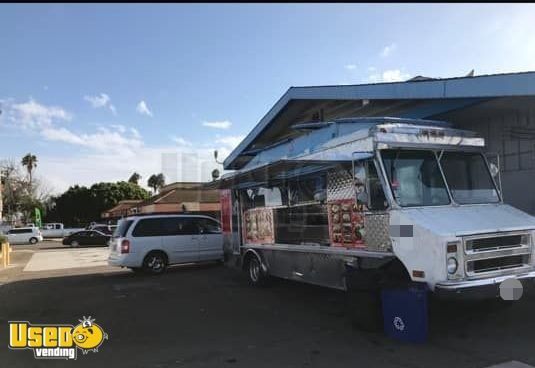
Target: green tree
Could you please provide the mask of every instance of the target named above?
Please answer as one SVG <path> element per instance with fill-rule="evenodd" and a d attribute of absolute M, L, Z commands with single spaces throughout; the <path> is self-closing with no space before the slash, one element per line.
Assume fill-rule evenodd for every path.
<path fill-rule="evenodd" d="M 31 188 L 32 178 L 32 173 L 35 168 L 36 168 L 37 164 L 37 158 L 34 154 L 28 153 L 22 158 L 21 162 L 24 167 L 26 167 L 26 169 L 28 173 L 29 179 L 29 184 Z"/>
<path fill-rule="evenodd" d="M 138 185 L 123 181 L 115 183 L 107 183 L 103 182 L 94 184 L 89 188 L 77 185 L 70 187 L 67 191 L 60 195 L 51 199 L 45 218 L 46 222 L 62 222 L 67 226 L 85 226 L 91 222 L 99 220 L 102 212 L 109 209 L 117 204 L 120 200 L 137 199 L 145 199 L 149 198 L 149 193 Z"/>
<path fill-rule="evenodd" d="M 154 174 L 149 177 L 147 184 L 149 187 L 153 189 L 154 193 L 155 193 L 165 185 L 165 179 L 164 175 L 161 173 L 159 174 Z"/>
<path fill-rule="evenodd" d="M 141 180 L 141 175 L 136 172 L 134 172 L 130 177 L 128 180 L 129 183 L 132 183 L 138 185 L 140 178 Z"/>

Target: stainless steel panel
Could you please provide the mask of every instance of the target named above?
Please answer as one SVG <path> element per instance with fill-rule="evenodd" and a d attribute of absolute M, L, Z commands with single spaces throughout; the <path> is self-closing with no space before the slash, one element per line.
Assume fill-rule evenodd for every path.
<path fill-rule="evenodd" d="M 329 171 L 327 174 L 327 201 L 339 200 L 344 199 L 351 199 L 355 198 L 355 193 L 353 184 L 353 180 L 351 174 L 349 170 L 337 170 L 335 171 Z"/>
<path fill-rule="evenodd" d="M 382 213 L 380 214 L 365 214 L 364 219 L 364 227 L 365 231 L 364 235 L 364 239 L 367 249 L 374 251 L 391 251 L 391 240 L 389 232 L 389 213 Z"/>
<path fill-rule="evenodd" d="M 314 284 L 337 289 L 345 290 L 345 277 L 344 279 L 346 257 L 338 255 L 302 252 L 290 252 L 283 250 L 263 250 L 262 252 L 270 274 L 277 277 Z"/>

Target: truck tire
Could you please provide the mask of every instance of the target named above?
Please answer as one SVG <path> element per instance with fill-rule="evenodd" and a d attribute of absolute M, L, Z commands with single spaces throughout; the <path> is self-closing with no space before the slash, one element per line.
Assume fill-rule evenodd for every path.
<path fill-rule="evenodd" d="M 167 261 L 168 263 L 167 257 L 164 252 L 158 251 L 152 251 L 146 256 L 143 262 L 143 269 L 146 273 L 154 275 L 162 274 L 165 270 L 167 266 Z"/>
<path fill-rule="evenodd" d="M 256 255 L 252 255 L 246 259 L 246 263 L 245 268 L 248 276 L 248 280 L 250 285 L 256 287 L 263 287 L 267 285 L 269 277 L 264 271 L 262 267 L 262 264 L 260 260 Z"/>
<path fill-rule="evenodd" d="M 34 237 L 33 237 L 29 239 L 30 244 L 34 245 L 35 244 L 38 242 L 38 239 Z"/>

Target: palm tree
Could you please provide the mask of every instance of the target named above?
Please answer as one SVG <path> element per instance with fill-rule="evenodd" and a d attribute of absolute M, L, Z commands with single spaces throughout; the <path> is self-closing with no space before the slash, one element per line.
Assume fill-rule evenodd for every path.
<path fill-rule="evenodd" d="M 136 172 L 134 172 L 128 180 L 129 183 L 132 183 L 137 185 L 140 179 L 141 179 L 141 175 Z"/>
<path fill-rule="evenodd" d="M 38 161 L 36 156 L 30 153 L 28 153 L 23 157 L 21 162 L 23 166 L 25 166 L 28 172 L 29 178 L 29 182 L 31 188 L 32 178 L 32 171 L 36 168 L 37 164 L 37 160 Z"/>
<path fill-rule="evenodd" d="M 155 175 L 156 174 L 151 175 L 148 180 L 147 185 L 153 189 L 154 193 L 156 193 L 158 189 L 159 189 L 165 185 L 165 179 L 164 175 L 162 173 Z"/>

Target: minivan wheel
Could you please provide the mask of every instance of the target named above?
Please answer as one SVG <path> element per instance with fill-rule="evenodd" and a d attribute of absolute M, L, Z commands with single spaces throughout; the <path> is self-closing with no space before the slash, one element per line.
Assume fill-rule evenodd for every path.
<path fill-rule="evenodd" d="M 38 239 L 34 237 L 33 237 L 29 239 L 30 244 L 36 244 L 38 241 Z"/>
<path fill-rule="evenodd" d="M 165 255 L 161 252 L 150 252 L 145 258 L 143 264 L 143 270 L 151 274 L 160 274 L 164 272 L 166 268 L 167 264 L 167 259 Z"/>

